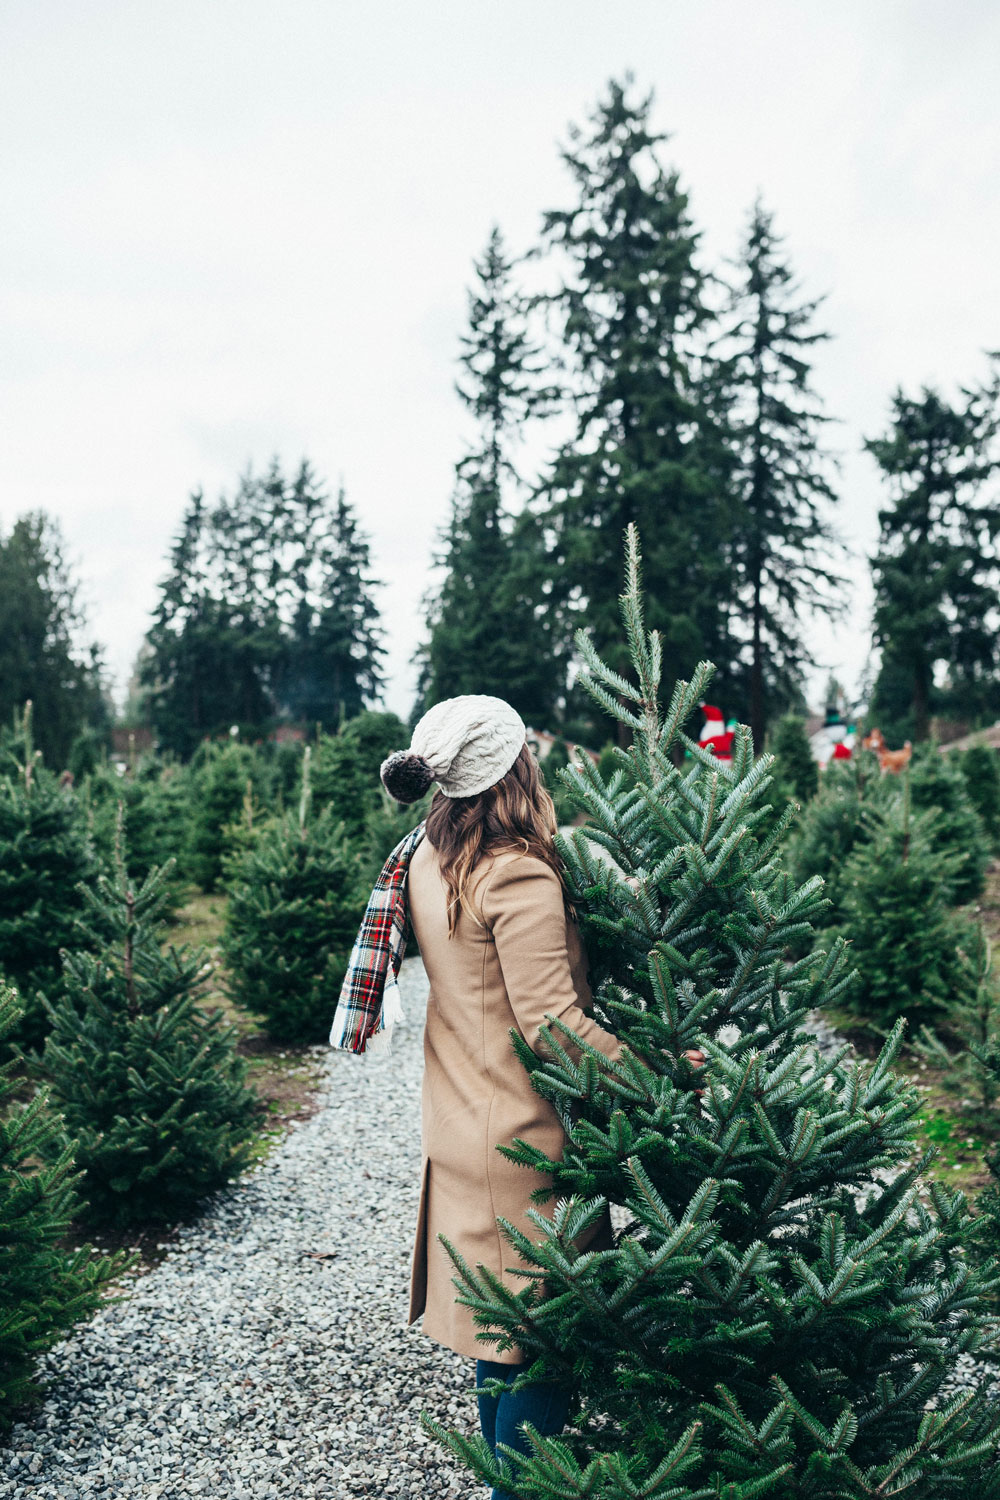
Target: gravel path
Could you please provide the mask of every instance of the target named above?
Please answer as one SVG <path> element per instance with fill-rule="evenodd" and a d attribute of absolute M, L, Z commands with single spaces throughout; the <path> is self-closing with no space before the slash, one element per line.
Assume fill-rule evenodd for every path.
<path fill-rule="evenodd" d="M 357 1058 L 325 1049 L 320 1112 L 293 1128 L 267 1162 L 212 1199 L 199 1221 L 184 1228 L 163 1263 L 133 1283 L 129 1300 L 104 1309 L 46 1355 L 42 1373 L 55 1384 L 29 1423 L 16 1426 L 0 1454 L 0 1496 L 53 1500 L 114 1496 L 116 1500 L 180 1500 L 203 1494 L 217 1500 L 322 1500 L 348 1496 L 485 1497 L 485 1493 L 418 1425 L 421 1409 L 457 1427 L 475 1428 L 473 1363 L 440 1348 L 405 1326 L 410 1254 L 419 1180 L 419 1096 L 425 980 L 419 958 L 405 960 L 401 977 L 408 1018 L 389 1055 Z"/>

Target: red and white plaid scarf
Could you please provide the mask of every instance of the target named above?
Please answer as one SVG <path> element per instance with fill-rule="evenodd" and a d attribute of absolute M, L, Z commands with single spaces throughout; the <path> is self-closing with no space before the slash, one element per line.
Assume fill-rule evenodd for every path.
<path fill-rule="evenodd" d="M 393 1025 L 404 1017 L 396 978 L 404 955 L 408 931 L 406 883 L 410 858 L 425 833 L 422 822 L 399 842 L 387 859 L 373 889 L 351 953 L 332 1024 L 329 1040 L 331 1046 L 355 1053 L 388 1049 Z"/>

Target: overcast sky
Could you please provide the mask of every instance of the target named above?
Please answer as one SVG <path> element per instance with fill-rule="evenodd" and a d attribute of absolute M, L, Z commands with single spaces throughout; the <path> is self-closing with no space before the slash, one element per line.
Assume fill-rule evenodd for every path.
<path fill-rule="evenodd" d="M 840 526 L 857 554 L 852 616 L 841 628 L 816 630 L 817 686 L 831 666 L 854 680 L 866 658 L 870 605 L 863 555 L 872 545 L 879 488 L 860 441 L 882 428 L 893 387 L 977 380 L 984 372 L 983 350 L 1000 346 L 1000 6 L 993 0 L 622 0 L 439 0 L 5 0 L 0 10 L 0 529 L 30 507 L 58 516 L 83 583 L 91 624 L 121 687 L 145 630 L 168 547 L 191 488 L 228 489 L 245 466 L 308 456 L 333 486 L 341 477 L 371 537 L 390 649 L 388 705 L 406 715 L 412 703 L 411 651 L 420 634 L 419 601 L 465 428 L 452 381 L 471 263 L 497 220 L 515 251 L 534 241 L 542 211 L 572 201 L 558 149 L 569 121 L 584 119 L 610 76 L 630 70 L 657 94 L 656 125 L 672 133 L 665 157 L 679 168 L 710 262 L 734 250 L 753 195 L 763 192 L 807 292 L 829 294 L 822 316 L 835 339 L 820 352 L 816 377 L 844 456 Z"/>

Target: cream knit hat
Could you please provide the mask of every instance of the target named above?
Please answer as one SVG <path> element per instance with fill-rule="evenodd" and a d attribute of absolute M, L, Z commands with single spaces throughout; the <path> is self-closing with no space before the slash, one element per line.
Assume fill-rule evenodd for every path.
<path fill-rule="evenodd" d="M 436 779 L 442 793 L 449 797 L 470 797 L 492 786 L 510 770 L 525 743 L 526 727 L 517 712 L 504 700 L 490 695 L 463 695 L 439 701 L 420 718 L 413 731 L 410 748 L 390 755 L 380 766 L 382 783 L 397 802 L 408 803 L 418 800 Z"/>

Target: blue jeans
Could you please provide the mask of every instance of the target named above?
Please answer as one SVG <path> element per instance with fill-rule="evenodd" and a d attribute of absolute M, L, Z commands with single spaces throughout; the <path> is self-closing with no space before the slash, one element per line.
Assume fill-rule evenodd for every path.
<path fill-rule="evenodd" d="M 519 1453 L 530 1454 L 530 1446 L 520 1430 L 520 1424 L 528 1421 L 543 1436 L 559 1435 L 566 1422 L 571 1398 L 569 1392 L 557 1385 L 536 1383 L 514 1393 L 507 1391 L 497 1397 L 481 1395 L 477 1397 L 481 1430 L 487 1444 L 495 1453 L 495 1443 L 502 1442 Z M 501 1379 L 509 1385 L 528 1365 L 522 1364 L 512 1365 L 478 1359 L 476 1367 L 476 1382 L 479 1386 L 488 1378 Z M 494 1489 L 491 1500 L 510 1500 L 504 1492 Z"/>

